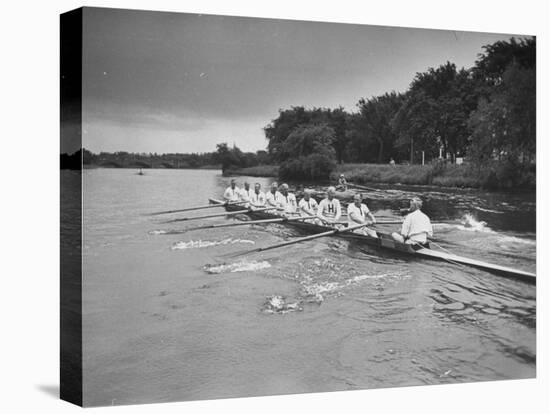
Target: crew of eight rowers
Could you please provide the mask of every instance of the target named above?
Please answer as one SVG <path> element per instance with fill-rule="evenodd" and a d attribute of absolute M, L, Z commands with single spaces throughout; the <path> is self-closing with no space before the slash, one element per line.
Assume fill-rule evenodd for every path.
<path fill-rule="evenodd" d="M 319 203 L 312 197 L 310 192 L 306 190 L 302 199 L 298 204 L 294 194 L 290 192 L 288 184 L 282 184 L 279 189 L 277 182 L 272 183 L 269 193 L 262 193 L 260 184 L 256 183 L 253 190 L 248 182 L 244 182 L 244 188 L 240 189 L 236 186 L 236 182 L 233 178 L 230 186 L 224 191 L 224 200 L 231 203 L 241 203 L 245 207 L 253 209 L 266 209 L 271 213 L 277 214 L 289 217 L 312 217 L 304 220 L 320 225 L 326 225 L 336 227 L 342 227 L 345 223 L 341 221 L 342 211 L 340 201 L 334 197 L 336 191 L 334 187 L 329 187 L 325 198 Z M 355 194 L 353 203 L 349 204 L 347 208 L 347 226 L 354 226 L 365 224 L 376 224 L 376 219 L 362 200 L 361 194 Z M 353 230 L 358 233 L 367 234 L 372 237 L 377 237 L 376 232 L 366 226 Z"/>
<path fill-rule="evenodd" d="M 302 199 L 297 204 L 295 195 L 289 192 L 288 184 L 282 184 L 280 192 L 276 181 L 271 186 L 270 191 L 266 194 L 261 191 L 261 185 L 256 183 L 253 191 L 246 181 L 242 190 L 237 187 L 234 179 L 229 186 L 224 193 L 224 199 L 228 202 L 242 202 L 245 207 L 253 209 L 266 208 L 268 211 L 288 217 L 294 215 L 311 218 L 305 220 L 317 224 L 322 224 L 335 227 L 339 227 L 345 224 L 340 221 L 342 214 L 340 202 L 335 197 L 335 187 L 329 187 L 325 198 L 318 204 L 309 191 L 305 191 Z M 414 196 L 410 201 L 409 214 L 405 217 L 400 232 L 391 233 L 393 238 L 396 242 L 427 246 L 428 238 L 433 236 L 433 229 L 429 217 L 422 212 L 422 200 Z M 353 203 L 349 204 L 347 208 L 347 222 L 348 226 L 364 224 L 376 224 L 376 220 L 362 199 L 361 194 L 355 194 Z M 373 237 L 379 237 L 375 231 L 367 227 L 362 227 L 353 231 L 363 234 Z"/>

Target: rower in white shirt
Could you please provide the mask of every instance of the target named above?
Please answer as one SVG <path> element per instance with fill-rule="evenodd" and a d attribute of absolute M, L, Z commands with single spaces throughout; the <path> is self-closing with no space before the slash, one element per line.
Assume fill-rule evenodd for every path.
<path fill-rule="evenodd" d="M 270 191 L 266 193 L 266 207 L 278 208 L 279 206 L 279 202 L 281 194 L 278 190 L 278 186 L 277 182 L 273 182 L 271 185 L 271 189 Z"/>
<path fill-rule="evenodd" d="M 302 216 L 316 216 L 317 212 L 318 204 L 316 200 L 311 197 L 311 190 L 305 190 L 303 198 L 300 201 L 298 205 L 298 210 Z"/>
<path fill-rule="evenodd" d="M 240 189 L 236 186 L 236 182 L 235 179 L 232 179 L 230 185 L 225 191 L 223 197 L 225 201 L 230 202 L 238 202 L 240 197 Z"/>
<path fill-rule="evenodd" d="M 370 223 L 375 224 L 376 220 L 373 214 L 371 213 L 366 204 L 362 203 L 362 198 L 361 194 L 354 194 L 354 202 L 348 205 L 347 211 L 348 219 L 348 226 L 355 226 L 361 224 Z M 367 227 L 361 227 L 361 228 L 354 230 L 354 232 L 368 235 L 372 237 L 378 237 L 377 232 Z"/>
<path fill-rule="evenodd" d="M 250 184 L 247 182 L 244 183 L 244 187 L 239 193 L 239 197 L 240 201 L 247 202 L 243 205 L 248 208 L 252 193 L 255 192 L 250 188 Z"/>
<path fill-rule="evenodd" d="M 265 206 L 266 202 L 266 198 L 265 194 L 261 191 L 261 186 L 259 183 L 255 183 L 255 187 L 250 197 L 250 204 L 253 209 L 257 208 L 261 208 Z"/>
<path fill-rule="evenodd" d="M 428 241 L 428 236 L 433 237 L 433 229 L 429 218 L 421 211 L 422 205 L 422 199 L 415 197 L 410 200 L 410 206 L 409 210 L 410 212 L 406 217 L 402 225 L 401 233 L 392 233 L 392 237 L 398 242 L 417 245 L 426 245 Z"/>
<path fill-rule="evenodd" d="M 338 199 L 334 198 L 335 194 L 335 187 L 332 186 L 328 188 L 326 198 L 322 200 L 319 204 L 317 212 L 317 217 L 326 224 L 333 225 L 337 223 L 341 216 L 341 207 L 340 203 Z"/>
<path fill-rule="evenodd" d="M 296 212 L 297 206 L 296 198 L 294 194 L 289 192 L 289 187 L 287 183 L 282 183 L 280 195 L 278 201 L 279 206 L 282 207 L 284 214 L 291 214 Z"/>

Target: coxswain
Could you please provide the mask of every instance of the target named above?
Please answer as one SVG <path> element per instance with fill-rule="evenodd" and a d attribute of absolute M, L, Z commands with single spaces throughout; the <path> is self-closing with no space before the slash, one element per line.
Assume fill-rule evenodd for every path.
<path fill-rule="evenodd" d="M 433 237 L 433 229 L 429 217 L 421 211 L 422 205 L 422 199 L 415 197 L 410 200 L 410 207 L 409 209 L 410 213 L 406 216 L 400 233 L 394 232 L 391 236 L 397 241 L 403 243 L 425 246 L 428 246 L 428 237 Z"/>
<path fill-rule="evenodd" d="M 346 191 L 347 189 L 348 184 L 344 174 L 340 174 L 338 181 L 338 185 L 336 186 L 336 190 L 341 191 Z"/>
<path fill-rule="evenodd" d="M 261 186 L 259 183 L 255 183 L 254 190 L 251 195 L 250 198 L 250 205 L 253 209 L 260 208 L 264 207 L 266 203 L 266 198 L 265 194 L 261 191 Z"/>
<path fill-rule="evenodd" d="M 337 223 L 341 216 L 341 207 L 340 203 L 338 199 L 334 198 L 335 194 L 335 187 L 332 186 L 328 188 L 326 198 L 322 200 L 319 204 L 317 214 L 318 218 L 325 223 L 333 225 Z"/>
<path fill-rule="evenodd" d="M 279 205 L 283 210 L 284 214 L 292 214 L 296 212 L 297 207 L 297 203 L 296 198 L 294 194 L 289 192 L 289 188 L 288 184 L 284 183 L 281 186 L 280 196 L 278 201 Z"/>
<path fill-rule="evenodd" d="M 278 190 L 278 186 L 277 182 L 272 182 L 270 191 L 266 193 L 266 206 L 269 207 L 276 208 L 280 207 L 279 204 L 281 194 Z"/>
<path fill-rule="evenodd" d="M 311 190 L 305 189 L 303 198 L 299 201 L 298 208 L 299 213 L 303 216 L 310 216 L 314 217 L 317 213 L 318 205 L 317 201 L 311 197 Z"/>
<path fill-rule="evenodd" d="M 230 185 L 225 191 L 223 197 L 227 202 L 238 202 L 240 197 L 240 190 L 236 185 L 236 181 L 235 179 L 231 179 Z"/>
<path fill-rule="evenodd" d="M 375 224 L 376 220 L 374 216 L 370 211 L 366 204 L 362 202 L 362 198 L 361 194 L 355 194 L 353 198 L 354 202 L 349 204 L 347 210 L 348 223 L 348 227 L 352 226 L 356 226 L 362 224 Z M 353 232 L 365 234 L 372 237 L 378 237 L 376 231 L 373 230 L 365 226 L 358 229 Z"/>

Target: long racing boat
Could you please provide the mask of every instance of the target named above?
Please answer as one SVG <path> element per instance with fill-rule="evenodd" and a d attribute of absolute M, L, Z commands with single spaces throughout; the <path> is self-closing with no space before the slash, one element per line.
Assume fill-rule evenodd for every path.
<path fill-rule="evenodd" d="M 436 260 L 440 260 L 470 266 L 530 283 L 536 284 L 536 274 L 521 270 L 486 262 L 433 249 L 426 247 L 414 246 L 410 244 L 402 243 L 395 241 L 391 235 L 383 232 L 377 231 L 378 237 L 372 237 L 362 233 L 348 232 L 334 233 L 335 236 L 354 241 L 376 248 L 393 251 L 403 254 Z M 334 228 L 305 221 L 283 221 L 282 223 L 296 228 L 307 233 L 314 234 L 334 230 Z M 255 211 L 249 208 L 247 212 L 243 213 L 256 220 L 282 218 L 282 216 L 268 211 Z M 223 205 L 228 212 L 235 212 L 243 209 L 243 206 L 228 204 L 220 200 L 211 198 L 209 203 Z"/>

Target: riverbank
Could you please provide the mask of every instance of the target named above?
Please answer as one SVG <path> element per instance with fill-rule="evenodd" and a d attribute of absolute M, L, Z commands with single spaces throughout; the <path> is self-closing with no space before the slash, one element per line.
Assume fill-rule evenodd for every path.
<path fill-rule="evenodd" d="M 513 170 L 500 165 L 488 165 L 479 169 L 469 164 L 458 165 L 452 164 L 404 165 L 369 164 L 340 164 L 331 174 L 331 181 L 336 182 L 340 174 L 344 174 L 347 180 L 358 184 L 381 183 L 387 184 L 426 185 L 442 187 L 469 188 L 501 189 L 514 190 L 512 189 L 532 190 L 536 189 L 536 173 L 535 166 L 526 171 Z M 278 177 L 278 166 L 272 165 L 261 165 L 253 167 L 229 170 L 224 175 L 242 175 L 260 177 Z"/>

